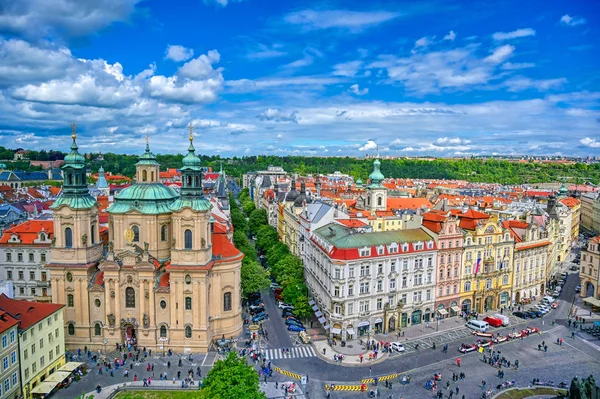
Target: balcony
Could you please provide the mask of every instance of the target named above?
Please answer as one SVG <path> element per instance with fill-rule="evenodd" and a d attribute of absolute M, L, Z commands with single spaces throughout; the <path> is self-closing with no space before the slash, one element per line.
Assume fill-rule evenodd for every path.
<path fill-rule="evenodd" d="M 366 317 L 370 316 L 370 311 L 361 311 L 363 312 L 359 312 L 359 316 L 362 317 Z"/>

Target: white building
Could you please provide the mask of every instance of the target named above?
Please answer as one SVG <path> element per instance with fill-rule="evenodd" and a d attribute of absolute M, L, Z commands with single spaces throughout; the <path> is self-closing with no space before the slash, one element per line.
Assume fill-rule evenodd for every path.
<path fill-rule="evenodd" d="M 313 231 L 306 247 L 305 266 L 307 283 L 317 304 L 327 321 L 332 335 L 344 339 L 351 339 L 380 332 L 385 333 L 399 330 L 403 327 L 432 320 L 435 316 L 435 285 L 437 250 L 434 239 L 423 228 L 383 232 L 368 232 L 368 227 L 351 227 L 336 223 L 330 223 Z"/>

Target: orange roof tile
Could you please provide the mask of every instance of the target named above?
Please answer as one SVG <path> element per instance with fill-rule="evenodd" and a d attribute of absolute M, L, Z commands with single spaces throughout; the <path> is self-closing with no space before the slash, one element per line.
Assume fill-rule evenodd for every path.
<path fill-rule="evenodd" d="M 243 256 L 243 255 L 233 244 L 228 238 L 225 234 L 213 234 L 212 239 L 212 247 L 213 255 L 218 258 L 219 256 L 225 259 Z"/>
<path fill-rule="evenodd" d="M 561 199 L 560 202 L 570 208 L 576 207 L 576 206 L 580 204 L 580 200 L 577 199 L 572 197 L 566 197 L 568 198 Z"/>
<path fill-rule="evenodd" d="M 426 198 L 401 198 L 387 197 L 387 208 L 390 209 L 413 209 L 413 210 L 425 208 L 432 208 L 433 206 L 431 202 Z"/>
<path fill-rule="evenodd" d="M 19 323 L 19 321 L 11 316 L 8 312 L 5 311 L 0 309 L 0 333 L 6 331 Z"/>
<path fill-rule="evenodd" d="M 519 247 L 518 245 L 516 246 L 515 247 L 515 251 L 521 251 L 529 249 L 536 248 L 549 245 L 552 244 L 548 241 L 544 241 L 544 242 L 533 243 Z"/>
<path fill-rule="evenodd" d="M 20 321 L 20 329 L 25 330 L 63 308 L 65 305 L 61 304 L 57 304 L 36 302 L 32 302 L 24 300 L 17 300 L 9 298 L 4 294 L 0 294 L 0 308 L 9 313 L 11 316 Z"/>
<path fill-rule="evenodd" d="M 13 244 L 8 242 L 12 235 L 16 234 L 22 242 L 14 244 L 18 245 L 31 245 L 39 238 L 38 234 L 43 231 L 51 238 L 52 238 L 54 232 L 53 229 L 53 220 L 30 220 L 9 229 L 5 230 L 0 240 L 0 244 Z M 34 244 L 36 245 L 43 245 L 48 246 L 51 244 L 47 243 L 48 244 Z"/>
<path fill-rule="evenodd" d="M 338 219 L 335 221 L 343 225 L 351 228 L 364 227 L 368 226 L 369 225 L 357 219 Z"/>

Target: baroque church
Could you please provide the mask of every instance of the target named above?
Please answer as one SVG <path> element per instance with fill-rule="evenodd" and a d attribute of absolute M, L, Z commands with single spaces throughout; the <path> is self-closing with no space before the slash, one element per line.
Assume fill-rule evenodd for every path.
<path fill-rule="evenodd" d="M 195 153 L 191 128 L 189 149 L 181 167 L 182 185 L 180 194 L 159 182 L 159 165 L 148 144 L 136 165 L 135 183 L 118 193 L 109 209 L 108 246 L 100 239 L 97 202 L 89 193 L 86 182 L 85 158 L 78 151 L 75 128 L 73 128 L 71 151 L 65 158 L 63 169 L 64 182 L 61 196 L 53 204 L 55 239 L 51 248 L 50 274 L 54 303 L 66 304 L 64 316 L 66 344 L 71 347 L 109 348 L 117 343 L 133 343 L 150 348 L 170 348 L 179 352 L 206 352 L 214 339 L 237 337 L 242 331 L 240 273 L 243 254 L 235 248 L 225 233 L 216 228 L 211 213 L 212 204 L 203 194 L 201 160 Z"/>

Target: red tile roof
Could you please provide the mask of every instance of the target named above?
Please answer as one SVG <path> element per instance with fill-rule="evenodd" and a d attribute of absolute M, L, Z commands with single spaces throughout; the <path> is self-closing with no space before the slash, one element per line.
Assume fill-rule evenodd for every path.
<path fill-rule="evenodd" d="M 576 206 L 580 204 L 580 200 L 577 199 L 572 197 L 566 197 L 568 198 L 561 199 L 560 202 L 570 208 L 576 207 Z"/>
<path fill-rule="evenodd" d="M 387 197 L 387 208 L 390 209 L 413 209 L 413 210 L 425 208 L 429 209 L 433 207 L 432 203 L 426 198 L 393 198 Z"/>
<path fill-rule="evenodd" d="M 234 245 L 228 238 L 225 234 L 218 234 L 214 233 L 212 237 L 212 251 L 214 256 L 218 258 L 220 256 L 224 259 L 239 257 L 244 256 Z"/>
<path fill-rule="evenodd" d="M 364 227 L 368 226 L 369 225 L 357 219 L 337 219 L 336 222 L 351 228 Z"/>
<path fill-rule="evenodd" d="M 61 309 L 66 305 L 60 304 L 33 302 L 22 300 L 17 300 L 9 298 L 4 294 L 0 294 L 0 308 L 9 313 L 11 316 L 20 321 L 20 329 L 25 330 L 48 317 Z"/>
<path fill-rule="evenodd" d="M 11 316 L 10 314 L 3 310 L 0 310 L 0 333 L 6 331 L 19 323 L 19 321 Z"/>
<path fill-rule="evenodd" d="M 52 238 L 54 232 L 53 229 L 53 220 L 30 220 L 9 229 L 5 230 L 0 240 L 0 244 L 17 245 L 31 245 L 39 238 L 38 234 L 43 231 L 51 238 Z M 8 242 L 13 234 L 17 234 L 22 243 L 17 243 L 13 244 Z M 49 246 L 51 243 L 45 243 L 43 244 L 34 244 L 37 245 Z"/>
<path fill-rule="evenodd" d="M 515 246 L 515 251 L 521 251 L 529 249 L 536 248 L 549 245 L 552 244 L 548 241 L 544 241 L 542 242 L 534 243 L 522 246 Z"/>

